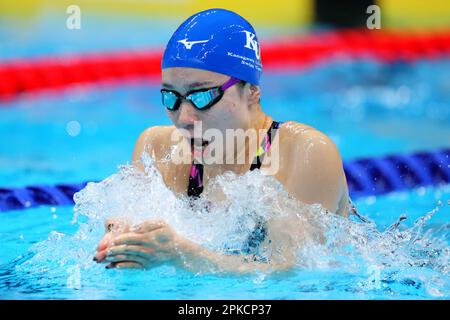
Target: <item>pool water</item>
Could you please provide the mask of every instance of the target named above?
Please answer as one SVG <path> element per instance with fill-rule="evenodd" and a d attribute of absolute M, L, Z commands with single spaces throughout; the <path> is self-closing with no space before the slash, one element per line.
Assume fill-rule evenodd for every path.
<path fill-rule="evenodd" d="M 443 261 L 435 261 L 436 266 L 417 267 L 391 266 L 381 268 L 379 283 L 373 281 L 376 270 L 370 267 L 366 261 L 349 260 L 336 267 L 296 268 L 289 272 L 269 275 L 244 275 L 195 274 L 169 266 L 144 271 L 136 270 L 106 270 L 103 265 L 97 265 L 91 259 L 97 239 L 101 236 L 100 224 L 97 230 L 80 232 L 78 223 L 72 224 L 73 210 L 69 207 L 43 207 L 19 212 L 11 212 L 4 215 L 0 231 L 3 241 L 0 272 L 0 296 L 5 299 L 425 299 L 448 298 L 450 289 L 448 275 L 448 252 L 441 251 Z M 439 210 L 428 222 L 423 232 L 445 241 L 444 250 L 449 245 L 448 219 L 449 206 L 437 204 L 437 198 L 448 197 L 450 190 L 447 186 L 393 194 L 375 199 L 366 198 L 358 201 L 358 205 L 365 214 L 375 220 L 382 231 L 396 221 L 396 215 L 402 213 L 408 216 L 401 229 L 406 229 L 412 225 L 414 220 L 430 210 L 430 204 L 435 203 Z M 438 267 L 443 272 L 437 272 L 433 267 Z"/>

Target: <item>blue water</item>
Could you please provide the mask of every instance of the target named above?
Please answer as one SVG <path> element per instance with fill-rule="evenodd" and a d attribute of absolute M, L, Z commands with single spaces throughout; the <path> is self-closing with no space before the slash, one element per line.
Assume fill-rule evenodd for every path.
<path fill-rule="evenodd" d="M 447 250 L 437 250 L 445 259 L 422 266 L 392 266 L 382 270 L 380 287 L 373 288 L 368 284 L 371 274 L 366 263 L 359 264 L 358 260 L 346 262 L 346 268 L 308 269 L 297 268 L 287 273 L 264 276 L 197 275 L 167 266 L 148 271 L 106 270 L 86 258 L 93 254 L 95 240 L 101 236 L 101 230 L 94 230 L 89 241 L 79 238 L 81 222 L 71 223 L 74 213 L 72 207 L 45 207 L 0 213 L 0 298 L 50 299 L 184 299 L 250 298 L 261 299 L 449 299 L 450 283 L 445 257 L 449 249 L 450 186 L 423 188 L 381 196 L 357 199 L 356 204 L 360 212 L 374 221 L 379 231 L 383 231 L 403 215 L 408 216 L 399 229 L 407 230 L 413 226 L 414 221 L 434 209 L 439 209 L 426 224 L 421 232 L 443 240 Z M 450 146 L 450 59 L 419 61 L 412 65 L 401 63 L 386 65 L 371 61 L 328 61 L 306 70 L 288 73 L 265 73 L 262 88 L 262 109 L 278 120 L 294 120 L 314 126 L 329 135 L 337 145 L 345 161 L 357 158 L 433 150 Z M 0 187 L 15 187 L 38 184 L 70 183 L 91 180 L 99 181 L 118 171 L 118 166 L 130 160 L 135 141 L 142 130 L 153 125 L 170 124 L 160 103 L 158 87 L 143 80 L 132 82 L 73 88 L 63 93 L 47 93 L 23 96 L 19 99 L 0 104 L 0 183 Z M 44 37 L 41 30 L 48 30 L 55 23 L 40 17 L 36 35 L 29 35 L 29 27 L 0 23 L 0 39 L 5 39 L 12 29 L 19 36 L 12 42 L 0 41 L 0 59 L 7 60 L 18 56 L 25 57 L 102 49 L 107 50 L 159 46 L 170 33 L 161 24 L 144 21 L 135 23 L 133 36 L 127 37 L 123 28 L 133 28 L 120 23 L 116 25 L 119 41 L 93 36 L 91 32 L 103 22 L 87 22 L 83 33 L 58 33 L 53 37 Z M 79 134 L 71 135 L 67 124 L 75 120 L 80 126 Z M 145 28 L 151 25 L 159 28 L 149 36 Z"/>

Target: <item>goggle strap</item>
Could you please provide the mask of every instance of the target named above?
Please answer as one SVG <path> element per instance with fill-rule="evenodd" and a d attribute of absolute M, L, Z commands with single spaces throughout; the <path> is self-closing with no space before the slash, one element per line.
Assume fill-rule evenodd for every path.
<path fill-rule="evenodd" d="M 231 78 L 219 88 L 222 88 L 220 89 L 224 91 L 235 84 L 241 81 L 242 80 L 232 77 Z"/>

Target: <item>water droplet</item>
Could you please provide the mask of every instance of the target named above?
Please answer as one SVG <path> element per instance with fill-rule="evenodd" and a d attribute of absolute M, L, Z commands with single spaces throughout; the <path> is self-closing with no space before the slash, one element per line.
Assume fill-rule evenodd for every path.
<path fill-rule="evenodd" d="M 366 201 L 365 201 L 367 205 L 372 205 L 376 203 L 376 197 L 374 196 L 370 196 L 368 197 L 367 197 Z"/>
<path fill-rule="evenodd" d="M 67 123 L 66 128 L 67 133 L 71 136 L 73 137 L 78 136 L 81 130 L 81 126 L 79 122 L 77 121 L 71 121 Z"/>
<path fill-rule="evenodd" d="M 426 189 L 425 187 L 421 187 L 417 189 L 417 194 L 420 196 L 424 196 L 426 193 Z"/>

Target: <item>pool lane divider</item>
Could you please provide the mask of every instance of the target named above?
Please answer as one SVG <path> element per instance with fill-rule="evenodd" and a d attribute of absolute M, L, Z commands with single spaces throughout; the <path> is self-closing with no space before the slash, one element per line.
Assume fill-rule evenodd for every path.
<path fill-rule="evenodd" d="M 420 187 L 430 186 L 450 183 L 450 149 L 444 149 L 432 152 L 419 152 L 408 155 L 389 155 L 384 157 L 359 159 L 345 162 L 344 166 L 351 198 L 354 199 L 362 197 L 373 196 Z M 59 184 L 52 186 L 45 185 L 29 186 L 18 188 L 0 188 L 0 212 L 25 209 L 45 205 L 52 206 L 73 205 L 73 195 L 85 187 L 88 182 L 72 184 Z"/>
<path fill-rule="evenodd" d="M 5 212 L 5 211 L 26 209 L 36 207 L 43 205 L 53 206 L 70 205 L 74 205 L 73 196 L 74 194 L 84 188 L 88 182 L 84 182 L 82 183 L 69 184 L 45 185 L 28 186 L 20 188 L 0 188 L 0 212 Z"/>
<path fill-rule="evenodd" d="M 419 152 L 408 155 L 390 155 L 378 158 L 368 158 L 345 162 L 344 166 L 350 194 L 353 199 L 367 196 L 384 194 L 396 191 L 406 190 L 422 186 L 429 186 L 450 183 L 450 149 L 444 149 L 432 152 Z"/>
<path fill-rule="evenodd" d="M 450 57 L 450 30 L 428 32 L 414 32 L 356 29 L 335 31 L 316 32 L 303 36 L 298 36 L 268 41 L 261 44 L 262 56 L 262 62 L 265 70 L 274 70 L 289 71 L 303 69 L 333 58 L 356 59 L 369 59 L 389 63 L 400 61 L 411 62 L 421 59 L 438 59 L 444 57 Z M 6 100 L 15 98 L 26 92 L 33 92 L 45 90 L 61 90 L 71 85 L 90 84 L 109 80 L 120 81 L 145 77 L 154 81 L 159 81 L 161 72 L 161 65 L 162 49 L 149 50 L 96 53 L 72 55 L 36 57 L 25 59 L 18 59 L 0 62 L 0 102 Z"/>

